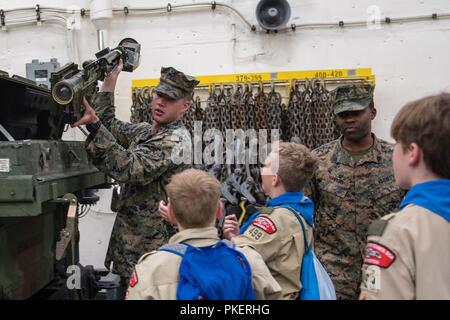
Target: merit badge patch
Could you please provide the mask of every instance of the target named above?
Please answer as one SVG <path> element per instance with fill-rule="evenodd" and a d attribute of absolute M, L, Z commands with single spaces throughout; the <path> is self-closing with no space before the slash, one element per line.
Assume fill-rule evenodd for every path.
<path fill-rule="evenodd" d="M 261 229 L 267 233 L 270 234 L 276 233 L 277 229 L 274 223 L 267 217 L 259 217 L 255 219 L 252 224 L 253 225 Z"/>
<path fill-rule="evenodd" d="M 131 277 L 129 284 L 131 288 L 132 286 L 132 288 L 138 283 L 138 279 L 136 271 L 133 271 L 133 272 L 132 279 Z"/>
<path fill-rule="evenodd" d="M 364 263 L 368 265 L 373 265 L 378 266 L 382 268 L 387 268 L 393 263 L 396 258 L 396 256 L 391 250 L 384 246 L 378 243 L 374 242 L 369 242 L 366 247 L 364 259 Z"/>

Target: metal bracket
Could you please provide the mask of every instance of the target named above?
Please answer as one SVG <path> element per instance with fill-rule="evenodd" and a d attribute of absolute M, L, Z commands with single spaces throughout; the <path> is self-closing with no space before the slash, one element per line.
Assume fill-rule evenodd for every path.
<path fill-rule="evenodd" d="M 60 232 L 60 240 L 56 244 L 56 260 L 60 261 L 64 255 L 69 245 L 72 241 L 72 247 L 74 244 L 74 238 L 76 234 L 77 202 L 76 197 L 72 195 L 70 199 L 67 200 L 70 202 L 67 214 L 66 226 Z M 72 260 L 74 259 L 74 252 L 72 252 Z M 74 263 L 76 262 L 74 261 L 71 262 Z"/>
<path fill-rule="evenodd" d="M 4 10 L 2 9 L 0 9 L 0 15 L 1 27 L 5 27 L 5 17 Z"/>
<path fill-rule="evenodd" d="M 36 18 L 37 22 L 41 22 L 41 15 L 40 8 L 39 4 L 36 4 L 35 11 L 36 9 Z"/>

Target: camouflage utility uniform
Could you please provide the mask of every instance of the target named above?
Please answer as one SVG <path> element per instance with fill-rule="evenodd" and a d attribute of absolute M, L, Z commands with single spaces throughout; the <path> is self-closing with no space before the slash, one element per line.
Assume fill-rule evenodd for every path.
<path fill-rule="evenodd" d="M 395 210 L 400 203 L 403 193 L 396 185 L 392 170 L 392 145 L 374 137 L 374 144 L 367 154 L 362 157 L 355 163 L 350 155 L 341 145 L 341 141 L 337 140 L 322 146 L 313 151 L 319 158 L 319 168 L 313 180 L 312 196 L 316 205 L 316 219 L 317 231 L 315 243 L 315 251 L 319 259 L 324 265 L 331 277 L 335 285 L 338 297 L 342 299 L 358 299 L 357 291 L 361 278 L 361 269 L 364 250 L 366 245 L 367 229 L 371 222 Z"/>
<path fill-rule="evenodd" d="M 86 141 L 86 149 L 96 167 L 121 183 L 120 197 L 116 203 L 117 213 L 108 249 L 105 265 L 108 269 L 112 260 L 114 264 L 113 271 L 121 276 L 123 283 L 127 282 L 138 259 L 145 253 L 156 249 L 168 242 L 169 238 L 175 233 L 173 227 L 163 220 L 158 213 L 158 205 L 160 200 L 167 200 L 165 187 L 172 175 L 189 167 L 191 165 L 174 163 L 171 152 L 185 140 L 187 132 L 180 120 L 163 126 L 157 131 L 152 130 L 152 125 L 148 123 L 132 124 L 115 119 L 113 99 L 113 93 L 101 92 L 95 97 L 94 108 L 102 123 L 101 127 L 94 135 L 90 135 Z M 193 78 L 185 75 L 172 68 L 163 68 L 160 85 L 155 89 L 174 99 L 179 99 L 183 93 L 183 86 L 190 92 L 198 82 Z"/>
<path fill-rule="evenodd" d="M 392 144 L 377 138 L 373 133 L 373 144 L 370 149 L 355 156 L 346 150 L 342 145 L 343 137 L 322 146 L 312 152 L 318 156 L 319 166 L 310 185 L 310 190 L 304 193 L 310 193 L 316 205 L 316 220 L 315 251 L 319 259 L 323 263 L 335 286 L 338 299 L 358 299 L 361 280 L 361 269 L 367 236 L 367 230 L 370 223 L 397 209 L 404 193 L 396 186 L 392 166 L 392 156 L 393 148 Z M 335 110 L 335 114 L 347 111 L 357 111 L 368 107 L 373 100 L 372 91 L 356 94 L 351 87 L 344 87 L 338 94 Z"/>

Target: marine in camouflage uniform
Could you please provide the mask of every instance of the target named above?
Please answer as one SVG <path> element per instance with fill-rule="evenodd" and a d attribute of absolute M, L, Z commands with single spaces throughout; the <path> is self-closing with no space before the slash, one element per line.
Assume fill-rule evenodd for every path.
<path fill-rule="evenodd" d="M 97 168 L 121 183 L 120 197 L 117 202 L 117 215 L 114 225 L 104 266 L 109 267 L 112 260 L 114 262 L 112 271 L 120 275 L 122 279 L 122 287 L 126 288 L 135 264 L 144 253 L 154 250 L 166 243 L 175 232 L 172 226 L 163 220 L 158 213 L 158 205 L 160 200 L 167 201 L 165 186 L 172 175 L 189 167 L 189 164 L 176 164 L 172 158 L 172 152 L 183 140 L 188 133 L 179 119 L 174 122 L 160 125 L 155 131 L 155 124 L 144 123 L 132 124 L 115 119 L 113 92 L 99 92 L 94 101 L 94 108 L 102 124 L 98 130 L 90 134 L 86 142 L 86 147 L 88 154 Z M 170 101 L 176 101 L 190 96 L 198 82 L 195 78 L 187 76 L 173 68 L 162 68 L 160 83 L 155 89 L 155 94 L 166 97 Z"/>
<path fill-rule="evenodd" d="M 376 137 L 371 131 L 370 118 L 367 118 L 367 134 L 371 134 L 373 142 L 369 149 L 362 152 L 350 152 L 344 148 L 343 141 L 346 137 L 346 132 L 338 139 L 322 146 L 313 151 L 317 156 L 319 161 L 319 167 L 314 176 L 309 191 L 304 192 L 310 194 L 316 205 L 316 219 L 315 252 L 332 279 L 335 286 L 338 299 L 358 299 L 361 279 L 361 269 L 367 236 L 367 230 L 370 223 L 397 209 L 404 193 L 396 186 L 392 166 L 393 145 Z M 364 87 L 345 86 L 337 89 L 335 111 L 336 115 L 362 111 L 369 107 L 373 108 L 373 87 Z"/>

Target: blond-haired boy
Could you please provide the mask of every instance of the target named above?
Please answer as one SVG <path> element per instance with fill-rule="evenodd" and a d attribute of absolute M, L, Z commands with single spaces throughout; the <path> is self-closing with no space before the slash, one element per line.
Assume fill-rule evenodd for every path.
<path fill-rule="evenodd" d="M 219 239 L 217 230 L 214 226 L 216 219 L 222 215 L 223 207 L 220 202 L 220 183 L 215 177 L 201 170 L 189 169 L 173 176 L 167 187 L 167 191 L 169 200 L 167 208 L 168 219 L 178 226 L 179 232 L 169 240 L 169 244 L 155 251 L 143 255 L 136 266 L 127 295 L 127 299 L 275 299 L 279 297 L 281 289 L 270 273 L 260 255 L 248 246 L 239 246 L 233 248 Z M 209 259 L 209 254 L 215 254 L 215 250 L 220 247 L 221 253 Z M 223 263 L 218 265 L 218 259 L 225 259 Z M 228 260 L 224 258 L 223 252 L 227 255 Z M 249 287 L 245 288 L 246 282 Z"/>
<path fill-rule="evenodd" d="M 264 191 L 270 198 L 265 207 L 259 209 L 240 230 L 235 215 L 227 216 L 224 225 L 224 236 L 239 245 L 247 244 L 251 246 L 260 253 L 272 274 L 281 286 L 283 299 L 296 299 L 302 287 L 300 277 L 303 256 L 305 252 L 305 239 L 308 244 L 312 246 L 314 221 L 313 217 L 314 205 L 312 201 L 303 195 L 302 191 L 309 181 L 317 167 L 317 160 L 306 146 L 294 143 L 281 142 L 276 144 L 266 160 L 261 171 L 262 187 Z M 289 208 L 293 210 L 299 214 L 294 214 Z M 305 228 L 305 234 L 302 228 L 302 223 Z"/>

